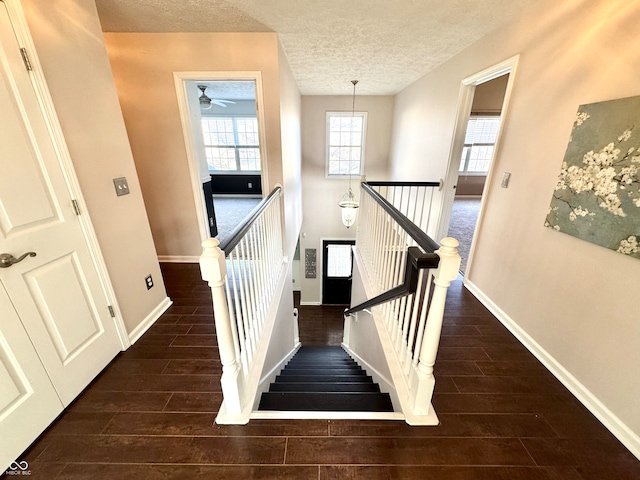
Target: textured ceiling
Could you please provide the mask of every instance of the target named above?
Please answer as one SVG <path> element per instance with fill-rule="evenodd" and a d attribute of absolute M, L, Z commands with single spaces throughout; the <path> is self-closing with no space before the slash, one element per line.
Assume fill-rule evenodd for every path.
<path fill-rule="evenodd" d="M 230 100 L 255 100 L 255 81 L 193 81 L 188 83 L 198 86 L 198 85 L 202 85 L 206 87 L 205 92 L 206 95 L 212 98 Z"/>
<path fill-rule="evenodd" d="M 96 0 L 103 30 L 110 32 L 276 32 L 303 95 L 349 95 L 352 91 L 351 79 L 358 79 L 357 94 L 387 95 L 396 93 L 491 31 L 510 20 L 535 0 L 350 0 L 166 0 Z"/>

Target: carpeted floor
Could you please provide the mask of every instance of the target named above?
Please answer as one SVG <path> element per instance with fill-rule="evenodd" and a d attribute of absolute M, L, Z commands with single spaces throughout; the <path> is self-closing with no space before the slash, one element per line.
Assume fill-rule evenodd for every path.
<path fill-rule="evenodd" d="M 246 216 L 262 200 L 259 198 L 224 198 L 214 197 L 214 206 L 218 230 L 218 234 L 216 238 L 222 242 Z"/>
<path fill-rule="evenodd" d="M 448 236 L 456 239 L 460 242 L 459 251 L 462 260 L 460 270 L 463 274 L 465 273 L 471 244 L 476 226 L 481 199 L 478 197 L 467 198 L 463 197 L 456 197 L 454 201 L 448 234 Z"/>

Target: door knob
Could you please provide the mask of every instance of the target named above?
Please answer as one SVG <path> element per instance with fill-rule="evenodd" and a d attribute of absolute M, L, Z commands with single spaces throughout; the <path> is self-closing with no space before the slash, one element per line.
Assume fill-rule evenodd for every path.
<path fill-rule="evenodd" d="M 17 258 L 11 254 L 7 253 L 0 254 L 0 268 L 7 268 L 11 266 L 16 263 L 18 263 L 28 256 L 33 257 L 37 256 L 35 252 L 28 252 Z"/>

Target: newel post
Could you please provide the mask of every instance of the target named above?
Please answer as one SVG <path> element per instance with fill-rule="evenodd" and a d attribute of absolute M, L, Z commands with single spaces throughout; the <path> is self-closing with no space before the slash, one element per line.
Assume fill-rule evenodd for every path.
<path fill-rule="evenodd" d="M 461 261 L 457 249 L 459 242 L 453 238 L 446 238 L 441 241 L 441 248 L 435 252 L 440 256 L 439 268 L 434 272 L 434 289 L 425 327 L 416 374 L 414 414 L 428 414 L 435 384 L 435 379 L 433 375 L 433 369 L 438 350 L 443 319 L 447 291 L 452 281 L 457 278 Z"/>
<path fill-rule="evenodd" d="M 203 280 L 207 281 L 212 293 L 214 316 L 219 352 L 223 372 L 221 378 L 221 384 L 226 410 L 230 414 L 238 414 L 242 412 L 241 399 L 241 386 L 242 380 L 241 376 L 240 361 L 236 358 L 232 327 L 224 290 L 227 277 L 225 254 L 219 247 L 219 240 L 211 238 L 202 241 L 203 252 L 199 261 Z"/>

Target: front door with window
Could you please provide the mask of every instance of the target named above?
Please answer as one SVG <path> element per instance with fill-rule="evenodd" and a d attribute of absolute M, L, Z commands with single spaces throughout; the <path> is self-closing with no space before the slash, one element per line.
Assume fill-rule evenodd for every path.
<path fill-rule="evenodd" d="M 355 243 L 355 240 L 332 240 L 328 241 L 323 241 L 323 269 L 322 292 L 322 303 L 329 305 L 349 305 L 351 300 L 351 291 L 353 264 L 353 255 L 352 248 Z"/>

